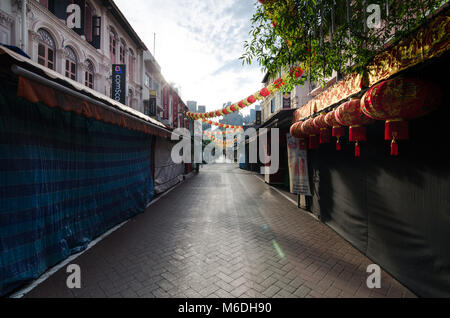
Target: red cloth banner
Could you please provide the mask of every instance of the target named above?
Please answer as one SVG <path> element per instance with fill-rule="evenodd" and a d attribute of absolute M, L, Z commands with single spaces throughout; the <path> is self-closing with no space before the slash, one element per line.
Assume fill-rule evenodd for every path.
<path fill-rule="evenodd" d="M 169 119 L 169 91 L 167 87 L 164 87 L 163 90 L 163 119 Z"/>

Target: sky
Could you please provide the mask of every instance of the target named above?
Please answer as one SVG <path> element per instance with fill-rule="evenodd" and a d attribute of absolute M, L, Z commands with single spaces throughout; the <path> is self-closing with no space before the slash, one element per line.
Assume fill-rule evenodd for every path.
<path fill-rule="evenodd" d="M 257 64 L 243 66 L 239 58 L 244 51 L 243 46 L 244 41 L 250 39 L 250 20 L 255 10 L 256 0 L 116 0 L 114 1 L 149 49 L 153 54 L 154 34 L 156 32 L 156 46 L 155 55 L 166 81 L 175 83 L 179 88 L 182 101 L 195 100 L 200 105 L 206 105 L 207 111 L 219 109 L 228 101 L 237 102 L 253 93 L 262 87 L 261 81 L 264 75 Z"/>

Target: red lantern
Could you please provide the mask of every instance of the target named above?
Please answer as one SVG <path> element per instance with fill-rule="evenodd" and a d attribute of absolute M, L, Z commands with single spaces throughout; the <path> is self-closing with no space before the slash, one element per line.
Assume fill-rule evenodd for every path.
<path fill-rule="evenodd" d="M 366 141 L 366 129 L 363 125 L 369 124 L 373 122 L 373 119 L 370 118 L 363 114 L 361 110 L 360 99 L 352 99 L 351 101 L 344 103 L 337 108 L 335 112 L 335 116 L 338 123 L 345 126 L 350 126 L 349 131 L 349 142 L 355 142 L 355 157 L 360 157 L 360 147 L 359 142 Z"/>
<path fill-rule="evenodd" d="M 320 131 L 320 129 L 317 129 L 313 124 L 313 118 L 310 118 L 304 122 L 301 126 L 301 130 L 304 134 L 309 136 L 309 149 L 315 149 L 319 148 L 320 141 L 319 137 Z"/>
<path fill-rule="evenodd" d="M 252 95 L 250 95 L 247 99 L 247 100 L 250 104 L 254 104 L 252 103 L 256 102 L 256 98 Z"/>
<path fill-rule="evenodd" d="M 273 83 L 274 87 L 276 87 L 278 89 L 282 87 L 284 84 L 285 86 L 284 80 L 283 82 L 282 78 L 280 78 L 276 79 Z"/>
<path fill-rule="evenodd" d="M 290 70 L 290 75 L 294 74 L 294 77 L 297 78 L 301 77 L 303 73 L 303 70 L 299 67 L 292 67 Z"/>
<path fill-rule="evenodd" d="M 331 142 L 331 132 L 328 125 L 325 121 L 325 114 L 321 114 L 314 118 L 313 122 L 313 126 L 320 131 L 320 143 L 327 143 Z"/>
<path fill-rule="evenodd" d="M 267 88 L 262 88 L 264 89 L 261 89 L 259 93 L 260 93 L 261 96 L 266 97 L 269 95 L 270 95 L 270 93 Z"/>
<path fill-rule="evenodd" d="M 325 121 L 328 125 L 328 126 L 332 127 L 332 136 L 337 138 L 336 145 L 336 150 L 340 151 L 341 147 L 340 138 L 345 136 L 345 128 L 338 123 L 335 116 L 335 110 L 332 111 L 325 115 Z"/>
<path fill-rule="evenodd" d="M 301 124 L 302 126 L 303 121 L 299 121 L 301 122 L 297 122 L 292 125 L 291 124 L 290 131 L 291 136 L 295 137 L 296 138 L 304 138 L 305 136 L 302 131 L 301 128 Z"/>
<path fill-rule="evenodd" d="M 398 140 L 405 140 L 409 139 L 409 131 L 407 119 L 411 119 L 425 115 L 434 110 L 438 107 L 442 99 L 442 92 L 439 87 L 429 82 L 415 78 L 396 78 L 394 79 L 385 81 L 375 85 L 366 92 L 361 101 L 361 108 L 363 113 L 371 118 L 379 120 L 385 120 L 385 140 L 391 140 L 391 155 L 398 156 Z"/>

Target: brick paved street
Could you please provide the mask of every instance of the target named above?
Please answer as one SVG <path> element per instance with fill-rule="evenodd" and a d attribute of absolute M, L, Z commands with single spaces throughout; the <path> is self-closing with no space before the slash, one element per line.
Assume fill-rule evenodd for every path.
<path fill-rule="evenodd" d="M 415 296 L 386 273 L 382 272 L 381 289 L 371 290 L 366 287 L 366 266 L 372 262 L 329 228 L 298 208 L 291 202 L 250 173 L 239 169 L 234 164 L 204 166 L 199 174 L 189 179 L 148 208 L 146 212 L 136 217 L 72 262 L 81 266 L 82 289 L 70 290 L 65 285 L 67 275 L 64 267 L 29 293 L 27 297 L 281 297 L 412 297 Z"/>

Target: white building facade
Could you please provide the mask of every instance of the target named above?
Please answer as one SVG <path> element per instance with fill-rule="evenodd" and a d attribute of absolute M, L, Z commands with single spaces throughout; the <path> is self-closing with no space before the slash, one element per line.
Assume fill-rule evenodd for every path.
<path fill-rule="evenodd" d="M 145 46 L 112 0 L 1 0 L 0 5 L 0 39 L 2 43 L 19 47 L 34 61 L 106 95 L 111 97 L 112 77 L 112 64 L 126 64 L 126 97 L 125 104 L 139 111 L 144 112 L 142 93 L 144 77 L 143 69 Z"/>

